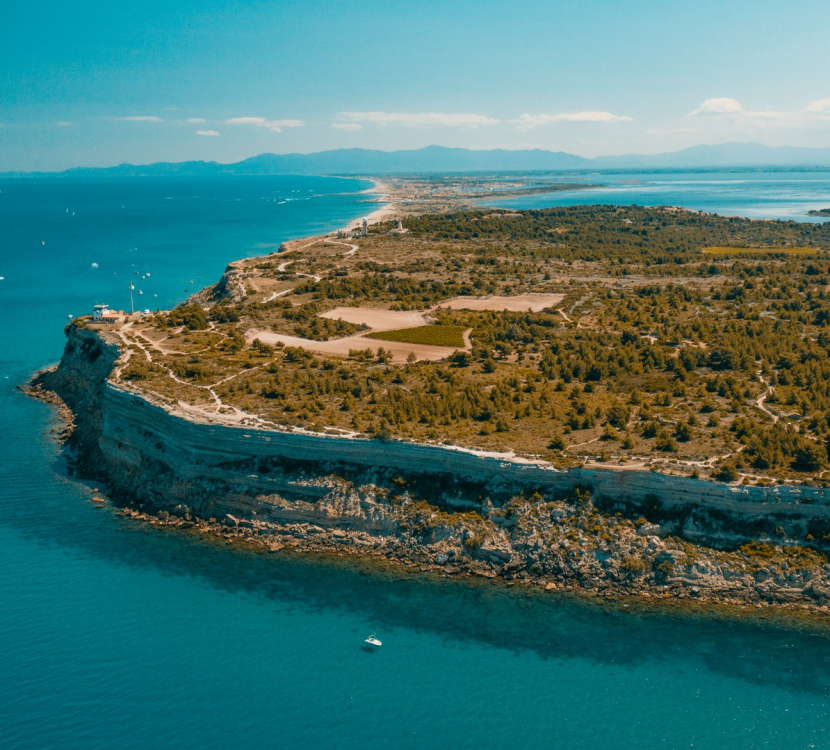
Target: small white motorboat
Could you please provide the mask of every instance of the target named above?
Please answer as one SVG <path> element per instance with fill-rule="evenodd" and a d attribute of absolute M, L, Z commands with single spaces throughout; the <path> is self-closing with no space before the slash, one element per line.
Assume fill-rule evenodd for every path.
<path fill-rule="evenodd" d="M 371 650 L 373 650 L 382 646 L 382 642 L 377 638 L 375 633 L 372 633 L 364 642 L 364 648 Z"/>

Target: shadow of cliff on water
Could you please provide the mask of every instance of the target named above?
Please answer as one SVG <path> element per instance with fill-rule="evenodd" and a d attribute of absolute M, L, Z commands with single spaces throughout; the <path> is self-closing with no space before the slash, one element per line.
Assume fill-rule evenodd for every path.
<path fill-rule="evenodd" d="M 415 574 L 368 562 L 282 553 L 270 555 L 228 548 L 222 543 L 179 531 L 153 529 L 147 524 L 115 516 L 112 508 L 97 509 L 89 500 L 89 486 L 65 477 L 65 463 L 59 449 L 51 451 L 53 475 L 30 475 L 25 486 L 14 487 L 7 493 L 0 522 L 35 544 L 57 547 L 70 554 L 96 559 L 108 565 L 150 569 L 168 576 L 190 577 L 232 594 L 242 593 L 285 608 L 352 613 L 386 634 L 399 628 L 434 634 L 458 644 L 473 643 L 520 652 L 532 652 L 542 659 L 585 659 L 602 664 L 634 666 L 647 662 L 662 662 L 668 674 L 698 669 L 755 683 L 826 696 L 830 693 L 830 637 L 754 619 L 734 621 L 608 605 L 535 590 L 510 588 L 487 581 L 452 580 L 432 575 Z"/>

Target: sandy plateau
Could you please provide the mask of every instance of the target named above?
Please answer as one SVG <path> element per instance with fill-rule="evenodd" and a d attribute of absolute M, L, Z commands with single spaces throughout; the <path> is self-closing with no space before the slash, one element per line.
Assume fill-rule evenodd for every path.
<path fill-rule="evenodd" d="M 392 355 L 392 361 L 403 362 L 413 353 L 418 360 L 441 361 L 457 350 L 452 347 L 375 340 L 364 337 L 369 333 L 419 327 L 431 322 L 425 312 L 413 311 L 398 311 L 360 307 L 339 307 L 320 314 L 323 318 L 340 319 L 354 324 L 367 326 L 367 330 L 359 334 L 326 341 L 319 341 L 254 329 L 247 331 L 246 338 L 249 342 L 258 339 L 264 343 L 298 347 L 322 354 L 348 356 L 351 351 L 370 349 L 375 353 L 381 348 Z M 469 330 L 465 335 L 465 350 L 470 351 Z"/>
<path fill-rule="evenodd" d="M 365 338 L 365 334 L 356 335 L 327 341 L 318 341 L 265 331 L 258 331 L 254 329 L 245 334 L 249 342 L 258 339 L 264 343 L 272 345 L 281 343 L 285 346 L 294 346 L 318 353 L 347 357 L 352 350 L 363 350 L 370 349 L 376 354 L 380 348 L 392 355 L 392 362 L 405 362 L 410 353 L 414 353 L 418 360 L 431 361 L 439 361 L 451 355 L 456 349 L 449 347 L 373 340 Z M 468 340 L 466 350 L 471 349 Z"/>
<path fill-rule="evenodd" d="M 433 322 L 428 315 L 433 310 L 441 308 L 460 310 L 493 311 L 540 311 L 558 304 L 565 296 L 560 294 L 526 294 L 516 296 L 458 297 L 447 300 L 440 305 L 425 311 L 401 311 L 361 307 L 339 307 L 320 313 L 320 317 L 366 326 L 367 330 L 361 333 L 327 341 L 319 341 L 256 329 L 246 331 L 246 338 L 249 342 L 258 339 L 266 344 L 299 347 L 318 353 L 341 356 L 348 356 L 351 351 L 370 348 L 376 353 L 381 348 L 390 353 L 393 361 L 403 362 L 413 353 L 420 361 L 440 361 L 459 349 L 451 347 L 375 340 L 365 338 L 370 333 L 419 327 Z M 465 343 L 464 350 L 471 351 L 470 330 L 464 334 Z"/>
<path fill-rule="evenodd" d="M 458 297 L 443 302 L 434 309 L 440 308 L 458 310 L 489 311 L 501 312 L 505 310 L 515 312 L 539 312 L 557 305 L 566 297 L 562 294 L 524 294 L 512 296 Z"/>
<path fill-rule="evenodd" d="M 347 322 L 359 325 L 365 325 L 373 331 L 384 331 L 422 326 L 430 322 L 422 311 L 398 311 L 360 307 L 338 307 L 329 311 L 321 313 L 320 317 L 343 320 Z"/>

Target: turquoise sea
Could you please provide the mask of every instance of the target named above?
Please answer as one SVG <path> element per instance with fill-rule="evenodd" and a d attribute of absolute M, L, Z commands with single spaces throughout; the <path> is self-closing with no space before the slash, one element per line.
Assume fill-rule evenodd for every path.
<path fill-rule="evenodd" d="M 254 178 L 138 180 L 124 182 L 0 181 L 0 480 L 0 748 L 346 748 L 830 748 L 830 637 L 760 622 L 730 622 L 606 608 L 561 597 L 500 587 L 374 571 L 340 561 L 234 552 L 180 533 L 153 530 L 90 504 L 89 487 L 67 477 L 61 453 L 48 433 L 56 421 L 50 409 L 21 395 L 14 387 L 60 356 L 66 315 L 86 313 L 95 301 L 126 307 L 129 280 L 142 290 L 140 307 L 167 307 L 220 275 L 227 261 L 272 250 L 283 240 L 338 227 L 367 212 L 365 182 L 338 178 Z M 374 629 L 385 643 L 379 654 L 366 654 L 359 644 Z"/>

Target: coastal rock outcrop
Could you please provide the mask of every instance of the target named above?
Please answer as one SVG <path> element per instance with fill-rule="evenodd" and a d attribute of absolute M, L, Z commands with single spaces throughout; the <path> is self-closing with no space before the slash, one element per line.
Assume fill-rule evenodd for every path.
<path fill-rule="evenodd" d="M 375 555 L 451 574 L 462 572 L 555 587 L 574 587 L 604 593 L 631 593 L 706 598 L 739 602 L 783 602 L 824 606 L 830 599 L 830 570 L 818 548 L 830 531 L 830 498 L 823 489 L 807 487 L 735 487 L 688 477 L 671 477 L 648 471 L 557 470 L 548 464 L 509 460 L 452 447 L 229 426 L 186 418 L 108 379 L 122 351 L 112 336 L 74 324 L 67 327 L 68 341 L 59 367 L 37 377 L 35 387 L 56 393 L 72 412 L 77 426 L 70 439 L 78 473 L 107 482 L 110 497 L 128 513 L 158 525 L 194 527 L 268 548 L 333 549 Z"/>

